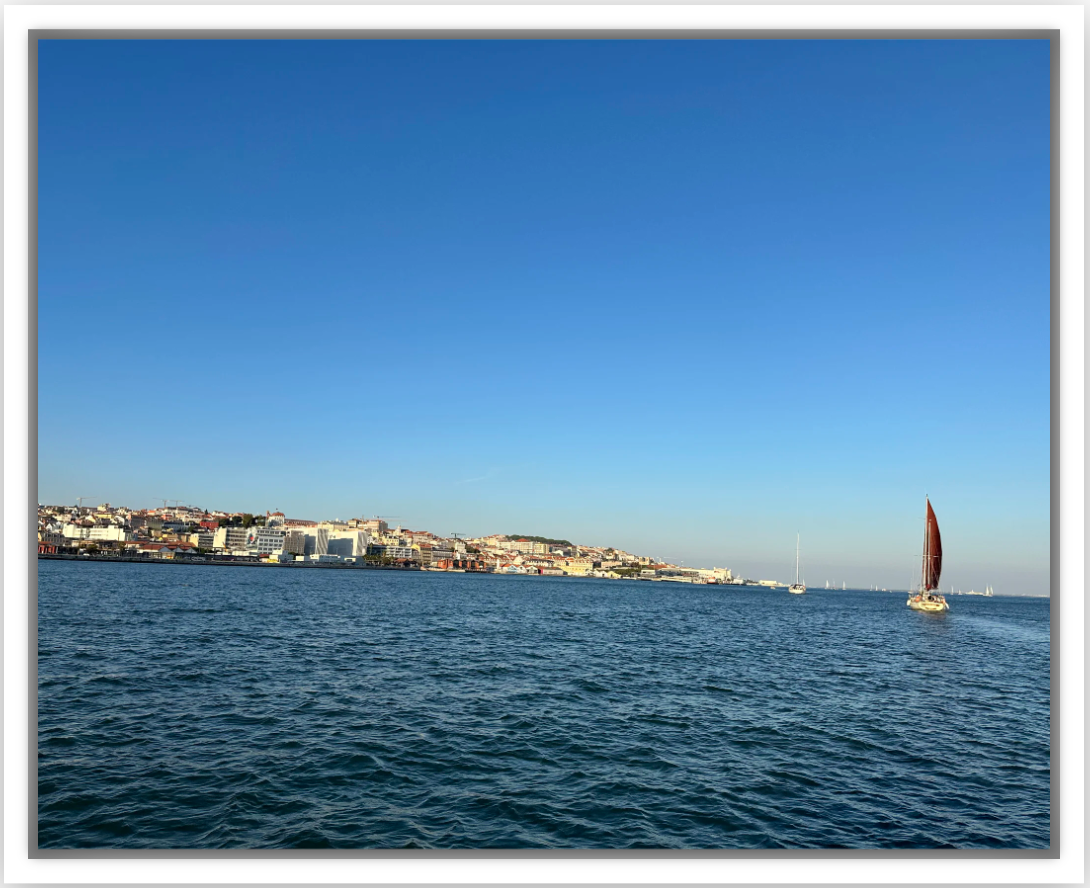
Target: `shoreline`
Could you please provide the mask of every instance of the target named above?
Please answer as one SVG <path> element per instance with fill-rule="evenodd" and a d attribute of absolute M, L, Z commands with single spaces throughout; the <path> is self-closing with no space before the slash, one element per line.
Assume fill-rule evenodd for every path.
<path fill-rule="evenodd" d="M 551 575 L 523 574 L 510 574 L 500 571 L 483 571 L 449 570 L 412 565 L 408 566 L 395 565 L 351 564 L 331 562 L 284 562 L 238 561 L 218 559 L 203 560 L 198 558 L 162 559 L 157 558 L 94 556 L 59 554 L 38 554 L 36 559 L 76 562 L 203 566 L 211 566 L 312 569 L 359 570 L 389 570 L 407 572 L 436 573 L 464 573 L 478 575 L 556 579 L 601 579 L 605 578 L 571 576 L 555 577 Z M 623 577 L 618 579 L 639 582 L 671 583 L 675 585 L 738 589 L 766 589 L 770 591 L 782 591 L 783 587 L 768 587 L 757 584 L 685 582 L 670 578 L 632 577 Z M 955 598 L 1038 598 L 1049 599 L 1050 595 L 1019 595 L 1007 593 L 997 593 L 992 596 L 963 594 Z M 820 593 L 867 592 L 877 591 L 865 589 L 827 590 L 817 588 L 807 591 Z M 906 591 L 892 591 L 876 594 L 911 594 L 911 590 Z"/>
<path fill-rule="evenodd" d="M 126 556 L 99 556 L 56 554 L 37 554 L 38 561 L 49 560 L 101 563 L 122 563 L 205 566 L 268 567 L 306 569 L 377 570 L 421 571 L 420 565 L 386 565 L 355 563 L 319 562 L 284 562 L 246 561 L 193 557 L 186 557 L 175 559 L 149 558 Z"/>

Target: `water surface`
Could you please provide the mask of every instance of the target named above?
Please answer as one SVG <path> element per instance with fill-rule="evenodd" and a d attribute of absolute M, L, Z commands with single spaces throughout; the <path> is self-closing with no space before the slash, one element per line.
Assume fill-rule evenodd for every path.
<path fill-rule="evenodd" d="M 911 612 L 903 594 L 813 590 L 805 595 L 748 588 L 582 579 L 41 561 L 39 567 L 38 845 L 55 848 L 1043 848 L 1050 844 L 1049 601 L 1045 599 L 953 597 L 949 615 Z"/>

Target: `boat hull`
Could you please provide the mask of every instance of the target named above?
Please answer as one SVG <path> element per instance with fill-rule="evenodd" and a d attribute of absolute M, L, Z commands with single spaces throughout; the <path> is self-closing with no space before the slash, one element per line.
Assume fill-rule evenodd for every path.
<path fill-rule="evenodd" d="M 945 599 L 941 596 L 933 596 L 925 597 L 921 595 L 917 595 L 909 598 L 907 602 L 907 606 L 918 611 L 936 613 L 944 612 L 949 610 L 949 606 Z"/>
<path fill-rule="evenodd" d="M 788 591 L 793 594 L 802 594 L 806 592 L 806 587 L 803 585 L 797 584 L 789 587 Z"/>

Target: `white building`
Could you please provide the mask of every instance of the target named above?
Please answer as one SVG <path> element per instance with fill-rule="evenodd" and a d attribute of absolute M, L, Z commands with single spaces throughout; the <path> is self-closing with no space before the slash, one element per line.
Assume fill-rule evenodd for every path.
<path fill-rule="evenodd" d="M 308 556 L 319 555 L 324 555 L 328 553 L 329 529 L 325 527 L 305 528 L 304 555 Z"/>
<path fill-rule="evenodd" d="M 107 526 L 98 526 L 90 528 L 88 539 L 96 541 L 127 541 L 131 539 L 132 535 L 125 531 L 124 527 L 117 525 L 109 525 Z"/>
<path fill-rule="evenodd" d="M 219 527 L 214 538 L 214 548 L 234 551 L 247 549 L 250 530 L 239 526 Z"/>
<path fill-rule="evenodd" d="M 326 551 L 330 554 L 334 554 L 343 557 L 363 557 L 366 553 L 371 538 L 367 532 L 359 530 L 338 530 L 329 533 Z"/>
<path fill-rule="evenodd" d="M 284 550 L 285 530 L 279 527 L 269 527 L 252 527 L 247 542 L 247 548 L 258 553 L 270 553 Z"/>
<path fill-rule="evenodd" d="M 381 545 L 373 545 L 369 547 L 370 553 L 398 560 L 409 560 L 414 558 L 414 550 L 409 546 Z"/>
<path fill-rule="evenodd" d="M 98 541 L 129 541 L 132 537 L 121 525 L 111 525 L 88 527 L 72 524 L 65 524 L 62 533 L 65 538 Z"/>

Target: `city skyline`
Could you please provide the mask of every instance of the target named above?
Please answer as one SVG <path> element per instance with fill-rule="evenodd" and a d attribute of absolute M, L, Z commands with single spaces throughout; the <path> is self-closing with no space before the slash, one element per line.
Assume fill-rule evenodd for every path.
<path fill-rule="evenodd" d="M 166 492 L 192 501 L 335 515 L 390 512 L 432 531 L 527 532 L 611 545 L 750 575 L 785 576 L 800 532 L 807 581 L 904 587 L 918 566 L 924 494 L 932 497 L 947 549 L 942 585 L 1041 594 L 1049 587 L 1049 144 L 1048 41 L 591 41 L 306 43 L 41 41 L 39 61 L 39 500 L 64 503 L 88 492 L 135 506 Z M 94 397 L 71 398 L 72 377 L 89 366 Z"/>
<path fill-rule="evenodd" d="M 716 557 L 676 558 L 663 553 L 653 537 L 647 545 L 651 548 L 637 550 L 617 542 L 570 538 L 574 547 L 599 549 L 612 548 L 659 562 L 700 569 L 724 568 L 752 581 L 763 580 L 790 581 L 795 561 L 787 565 L 778 563 L 783 559 L 743 557 L 734 564 Z M 801 568 L 801 580 L 818 589 L 828 582 L 835 588 L 863 589 L 871 587 L 894 590 L 915 588 L 919 580 L 919 553 L 915 553 L 915 562 L 905 577 L 886 582 L 884 578 L 894 576 L 881 562 L 876 562 L 870 573 L 882 575 L 883 579 L 866 578 L 866 567 L 855 564 L 844 564 L 821 558 L 804 561 Z M 456 535 L 470 541 L 513 533 L 510 528 L 478 532 L 448 531 L 406 520 L 401 515 L 327 515 L 323 513 L 319 517 L 287 514 L 288 521 L 301 519 L 322 524 L 354 522 L 365 519 L 385 519 L 390 528 L 404 528 L 406 532 L 430 534 L 451 541 Z M 159 498 L 150 507 L 122 503 L 98 502 L 96 498 L 72 507 L 84 511 L 103 505 L 140 512 L 169 514 L 194 509 L 211 514 L 241 515 L 249 514 L 256 518 L 271 514 L 286 514 L 280 509 L 226 509 L 186 503 L 181 500 Z M 984 588 L 994 585 L 989 579 L 982 580 L 969 570 L 963 569 L 956 572 L 944 572 L 943 590 L 972 591 L 977 586 Z M 1029 595 L 1033 597 L 1048 597 L 1049 592 L 1017 591 L 1005 589 L 998 594 Z M 513 532 L 559 539 L 566 538 L 564 533 L 547 535 L 523 528 Z M 808 571 L 825 571 L 820 578 L 808 577 Z M 39 503 L 40 507 L 70 505 L 58 503 Z"/>

